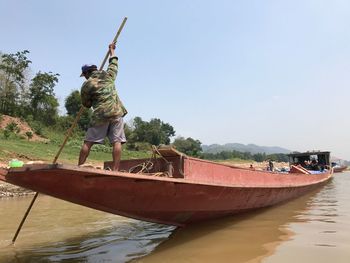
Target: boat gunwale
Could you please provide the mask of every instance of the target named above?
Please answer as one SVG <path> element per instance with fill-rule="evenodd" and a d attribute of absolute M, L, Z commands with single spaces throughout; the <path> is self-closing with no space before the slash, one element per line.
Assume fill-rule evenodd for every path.
<path fill-rule="evenodd" d="M 183 178 L 175 178 L 163 177 L 142 173 L 131 173 L 119 171 L 117 172 L 87 167 L 81 167 L 76 165 L 66 164 L 32 164 L 17 168 L 9 168 L 7 175 L 3 176 L 5 180 L 0 177 L 0 180 L 7 182 L 6 177 L 11 176 L 11 172 L 16 173 L 39 170 L 43 171 L 47 170 L 50 171 L 55 169 L 62 170 L 72 170 L 81 173 L 86 172 L 90 174 L 95 174 L 92 176 L 86 175 L 85 177 L 101 178 L 105 177 L 118 179 L 123 178 L 136 180 L 157 181 L 171 182 L 177 184 L 192 184 L 207 186 L 234 188 L 256 188 L 260 189 L 267 188 L 289 188 L 293 187 L 295 188 L 315 185 L 326 181 L 333 177 L 333 173 L 330 172 L 321 174 L 309 174 L 295 173 L 291 174 L 285 173 L 275 173 L 260 171 L 251 171 L 254 172 L 263 172 L 265 176 L 275 175 L 282 176 L 289 176 L 296 177 L 300 176 L 307 177 L 324 175 L 322 179 L 312 182 L 308 182 L 301 184 L 259 185 L 233 184 L 194 180 Z M 228 166 L 228 167 L 240 170 L 250 170 L 248 169 Z"/>

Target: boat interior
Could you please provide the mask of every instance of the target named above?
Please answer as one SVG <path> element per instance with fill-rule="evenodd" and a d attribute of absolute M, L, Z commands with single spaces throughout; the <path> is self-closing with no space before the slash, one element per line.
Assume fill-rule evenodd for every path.
<path fill-rule="evenodd" d="M 182 153 L 169 146 L 164 146 L 158 147 L 152 146 L 152 154 L 151 158 L 141 159 L 121 160 L 119 170 L 122 172 L 133 173 L 139 173 L 152 175 L 156 176 L 167 177 L 180 178 L 184 178 L 184 160 L 187 156 Z M 104 162 L 104 169 L 110 168 L 113 162 Z"/>
<path fill-rule="evenodd" d="M 290 172 L 293 173 L 301 173 L 310 174 L 328 171 L 331 167 L 330 158 L 330 152 L 326 151 L 320 152 L 322 151 L 312 151 L 314 152 L 295 153 L 289 154 Z"/>
<path fill-rule="evenodd" d="M 158 147 L 152 146 L 152 157 L 144 159 L 124 160 L 120 162 L 120 171 L 129 173 L 150 175 L 163 177 L 180 178 L 189 178 L 196 179 L 199 175 L 203 181 L 204 177 L 213 178 L 212 174 L 215 169 L 225 169 L 224 173 L 227 177 L 231 177 L 232 173 L 232 168 L 238 168 L 232 166 L 210 163 L 210 165 L 204 160 L 199 160 L 191 158 L 180 152 L 170 146 L 162 146 Z M 328 172 L 331 168 L 330 157 L 330 152 L 313 151 L 313 152 L 296 153 L 288 154 L 289 158 L 290 168 L 289 173 L 306 174 L 315 174 Z M 104 169 L 107 169 L 112 166 L 112 162 L 104 162 Z M 240 169 L 243 174 L 249 173 L 249 171 L 242 171 L 246 169 Z M 227 178 L 230 182 L 231 178 Z"/>

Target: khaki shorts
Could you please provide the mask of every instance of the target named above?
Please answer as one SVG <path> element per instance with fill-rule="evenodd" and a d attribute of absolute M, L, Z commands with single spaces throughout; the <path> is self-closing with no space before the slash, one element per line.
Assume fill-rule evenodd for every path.
<path fill-rule="evenodd" d="M 106 123 L 88 128 L 85 139 L 85 141 L 92 142 L 100 144 L 104 143 L 104 138 L 107 136 L 111 144 L 118 142 L 122 143 L 122 144 L 126 142 L 126 139 L 124 131 L 124 122 L 122 117 L 119 117 L 112 121 Z"/>

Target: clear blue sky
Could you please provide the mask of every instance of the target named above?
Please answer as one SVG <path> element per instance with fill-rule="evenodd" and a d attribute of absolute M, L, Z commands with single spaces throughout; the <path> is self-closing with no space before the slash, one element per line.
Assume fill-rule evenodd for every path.
<path fill-rule="evenodd" d="M 117 51 L 120 63 L 120 69 L 117 81 L 118 92 L 129 112 L 126 121 L 138 115 L 145 120 L 156 117 L 171 124 L 175 128 L 177 136 L 197 138 L 204 144 L 237 142 L 246 144 L 251 143 L 267 146 L 279 146 L 294 150 L 330 150 L 335 156 L 350 160 L 349 120 L 350 88 L 350 2 L 345 0 L 326 1 L 322 0 L 210 1 L 198 0 L 150 1 L 38 1 L 0 0 L 1 45 L 0 51 L 10 53 L 26 49 L 30 51 L 32 73 L 39 71 L 52 71 L 61 75 L 55 92 L 58 97 L 64 114 L 64 99 L 75 89 L 80 89 L 83 79 L 79 78 L 81 64 L 89 63 L 100 64 L 107 50 L 107 45 L 113 38 L 124 16 L 129 18 L 119 40 Z"/>

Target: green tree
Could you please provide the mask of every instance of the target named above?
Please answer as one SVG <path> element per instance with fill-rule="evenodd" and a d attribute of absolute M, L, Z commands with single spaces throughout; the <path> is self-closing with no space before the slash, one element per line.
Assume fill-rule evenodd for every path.
<path fill-rule="evenodd" d="M 80 109 L 82 105 L 81 104 L 81 99 L 80 92 L 77 90 L 75 90 L 71 92 L 71 94 L 66 97 L 65 102 L 65 107 L 68 115 L 71 116 L 76 116 Z"/>
<path fill-rule="evenodd" d="M 67 115 L 71 116 L 75 118 L 81 107 L 82 107 L 81 100 L 80 92 L 77 90 L 75 90 L 71 92 L 71 93 L 65 100 L 65 107 L 67 111 Z M 91 120 L 92 113 L 92 109 L 84 109 L 83 113 L 82 113 L 78 122 L 78 126 L 83 130 L 87 130 L 88 127 Z"/>
<path fill-rule="evenodd" d="M 170 124 L 162 122 L 160 119 L 154 118 L 155 119 L 151 119 L 147 126 L 148 126 L 146 132 L 146 141 L 152 144 L 153 145 L 166 144 L 170 144 L 170 137 L 174 136 L 175 132 L 173 128 Z"/>
<path fill-rule="evenodd" d="M 201 142 L 190 137 L 189 136 L 186 140 L 184 137 L 179 137 L 175 139 L 172 145 L 179 151 L 191 156 L 199 156 L 202 151 L 201 144 Z"/>
<path fill-rule="evenodd" d="M 59 104 L 57 99 L 54 93 L 54 88 L 58 81 L 59 74 L 55 74 L 51 72 L 47 73 L 45 72 L 43 73 L 39 71 L 33 79 L 32 79 L 29 90 L 29 98 L 31 106 L 32 113 L 34 120 L 40 121 L 46 125 L 50 125 L 54 124 L 56 119 L 58 115 L 58 108 Z"/>
<path fill-rule="evenodd" d="M 276 153 L 274 154 L 270 154 L 265 157 L 268 159 L 270 159 L 274 161 L 283 162 L 289 162 L 289 158 L 287 154 L 280 153 Z"/>
<path fill-rule="evenodd" d="M 20 97 L 24 90 L 25 78 L 25 72 L 28 68 L 31 61 L 27 58 L 28 50 L 17 52 L 14 54 L 2 54 L 0 60 L 0 111 L 1 113 L 14 116 L 16 114 L 16 110 L 19 108 L 18 105 Z"/>
<path fill-rule="evenodd" d="M 253 159 L 258 162 L 261 162 L 265 160 L 266 158 L 266 154 L 264 153 L 257 153 L 253 155 Z"/>
<path fill-rule="evenodd" d="M 135 117 L 131 129 L 129 141 L 132 142 L 147 142 L 153 145 L 166 144 L 170 144 L 170 138 L 175 135 L 175 131 L 173 127 L 169 124 L 164 122 L 159 119 L 155 118 L 151 119 L 150 122 L 144 121 L 139 117 Z"/>

